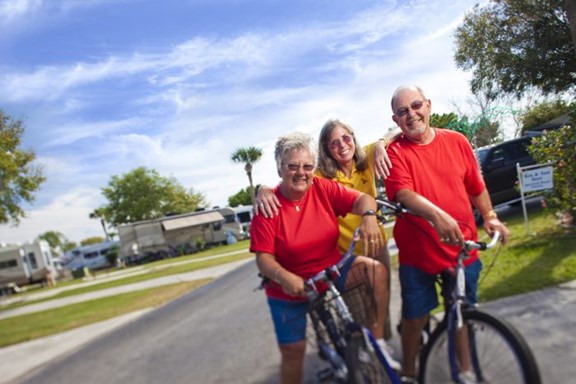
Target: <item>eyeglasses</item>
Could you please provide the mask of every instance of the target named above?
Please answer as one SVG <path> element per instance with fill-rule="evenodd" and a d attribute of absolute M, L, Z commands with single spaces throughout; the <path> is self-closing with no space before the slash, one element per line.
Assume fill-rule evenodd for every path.
<path fill-rule="evenodd" d="M 414 111 L 421 109 L 425 102 L 425 101 L 420 100 L 416 100 L 408 107 L 399 108 L 395 113 L 397 117 L 402 117 L 408 114 L 410 108 Z"/>
<path fill-rule="evenodd" d="M 351 135 L 343 134 L 340 139 L 335 139 L 328 143 L 328 148 L 332 149 L 336 149 L 342 146 L 343 146 L 342 142 L 347 145 L 349 145 L 353 142 L 353 138 Z"/>
<path fill-rule="evenodd" d="M 301 166 L 300 164 L 288 163 L 284 163 L 287 167 L 289 171 L 293 172 L 297 172 L 301 168 L 306 172 L 310 172 L 314 170 L 315 166 L 312 164 L 305 164 Z"/>

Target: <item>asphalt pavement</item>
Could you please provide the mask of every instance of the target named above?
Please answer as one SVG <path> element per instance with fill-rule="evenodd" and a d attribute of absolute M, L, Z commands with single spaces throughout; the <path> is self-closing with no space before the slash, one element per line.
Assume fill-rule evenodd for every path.
<path fill-rule="evenodd" d="M 558 286 L 482 304 L 482 308 L 502 316 L 520 330 L 535 354 L 544 383 L 570 382 L 576 374 L 576 348 L 576 336 L 569 330 L 574 329 L 576 314 L 576 280 Z M 30 371 L 38 369 L 54 360 L 73 353 L 85 344 L 133 321 L 151 309 L 147 309 L 69 331 L 0 349 L 0 384 L 8 383 Z M 56 299 L 15 309 L 0 312 L 0 319 L 59 306 L 68 305 L 81 300 L 88 300 L 135 290 L 209 277 L 218 278 L 246 263 L 253 262 L 252 258 L 183 274 L 160 278 L 134 284 L 61 299 Z M 397 323 L 400 309 L 399 286 L 395 272 L 392 279 L 391 312 L 393 324 Z M 113 279 L 125 277 L 125 274 L 119 273 L 101 277 L 101 279 Z M 400 352 L 397 335 L 390 343 Z M 395 253 L 394 242 L 390 241 L 391 253 Z M 137 269 L 130 273 L 143 273 Z M 96 284 L 87 280 L 86 284 Z"/>

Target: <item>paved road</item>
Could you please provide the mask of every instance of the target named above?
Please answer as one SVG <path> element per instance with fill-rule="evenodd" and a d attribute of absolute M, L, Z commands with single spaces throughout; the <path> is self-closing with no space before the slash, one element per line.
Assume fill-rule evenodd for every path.
<path fill-rule="evenodd" d="M 12 352 L 0 349 L 0 364 L 8 364 L 0 367 L 3 377 L 21 363 L 21 359 L 30 361 L 41 355 L 44 346 L 49 351 L 46 362 L 38 366 L 30 365 L 9 380 L 0 380 L 4 383 L 82 383 L 127 382 L 150 383 L 164 382 L 177 383 L 277 383 L 277 364 L 279 357 L 273 338 L 268 312 L 262 292 L 254 292 L 256 268 L 252 262 L 240 266 L 207 286 L 154 311 L 141 313 L 118 323 L 122 326 L 111 330 L 108 325 L 86 327 L 77 331 L 73 338 L 54 336 L 51 347 L 42 341 L 32 342 L 34 354 L 22 353 L 22 346 L 15 346 Z M 520 329 L 535 353 L 545 383 L 573 382 L 576 373 L 576 348 L 576 336 L 572 332 L 576 315 L 576 281 L 562 286 L 500 300 L 482 306 L 503 316 Z M 315 374 L 322 365 L 311 349 L 306 364 L 306 383 L 313 383 Z M 394 294 L 392 315 L 397 315 L 399 301 Z M 75 343 L 64 347 L 71 339 Z M 396 337 L 392 344 L 398 346 Z M 16 380 L 12 378 L 25 374 Z"/>

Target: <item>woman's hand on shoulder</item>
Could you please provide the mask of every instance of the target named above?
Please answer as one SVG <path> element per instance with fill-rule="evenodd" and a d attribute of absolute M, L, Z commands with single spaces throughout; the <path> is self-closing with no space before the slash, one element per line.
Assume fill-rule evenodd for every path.
<path fill-rule="evenodd" d="M 279 213 L 279 209 L 281 205 L 276 195 L 275 195 L 270 187 L 263 185 L 261 185 L 258 190 L 258 193 L 255 200 L 254 213 L 256 215 L 260 214 L 267 218 L 271 218 Z"/>
<path fill-rule="evenodd" d="M 384 179 L 390 175 L 390 169 L 392 168 L 392 164 L 390 160 L 386 151 L 387 147 L 385 142 L 382 140 L 378 140 L 374 145 L 374 165 L 375 175 L 377 179 Z"/>

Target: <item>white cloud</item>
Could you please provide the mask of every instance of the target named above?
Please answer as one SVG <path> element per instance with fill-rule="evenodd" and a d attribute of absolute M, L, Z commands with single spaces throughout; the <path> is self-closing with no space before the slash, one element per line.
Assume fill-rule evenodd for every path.
<path fill-rule="evenodd" d="M 5 225 L 0 225 L 0 242 L 13 243 L 21 243 L 32 241 L 39 235 L 47 231 L 58 231 L 65 235 L 69 240 L 77 242 L 85 238 L 95 236 L 103 236 L 99 221 L 88 218 L 90 212 L 102 202 L 98 190 L 80 187 L 75 190 L 64 193 L 45 206 L 31 209 L 27 213 L 27 218 L 21 220 L 21 224 L 16 228 Z"/>
<path fill-rule="evenodd" d="M 14 20 L 24 17 L 29 14 L 39 9 L 43 5 L 43 0 L 5 0 L 0 3 L 0 23 L 9 23 Z"/>

